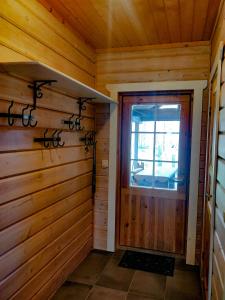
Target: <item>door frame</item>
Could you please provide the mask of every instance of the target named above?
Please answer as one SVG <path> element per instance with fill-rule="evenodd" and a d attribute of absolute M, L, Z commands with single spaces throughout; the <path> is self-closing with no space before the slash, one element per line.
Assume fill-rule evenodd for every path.
<path fill-rule="evenodd" d="M 117 152 L 118 134 L 118 105 L 119 94 L 125 92 L 136 92 L 171 91 L 184 91 L 188 90 L 193 92 L 193 110 L 192 119 L 191 152 L 190 169 L 189 192 L 187 219 L 187 234 L 186 257 L 186 264 L 195 265 L 196 232 L 197 218 L 198 192 L 198 179 L 199 175 L 196 169 L 199 170 L 200 150 L 201 128 L 202 103 L 203 95 L 203 91 L 207 86 L 207 80 L 197 80 L 195 81 L 175 81 L 153 82 L 133 83 L 113 84 L 109 84 L 105 87 L 109 90 L 111 96 L 117 103 L 110 104 L 110 123 L 109 162 L 109 168 L 108 197 L 108 210 L 107 251 L 115 252 L 116 213 L 117 166 L 118 158 Z"/>

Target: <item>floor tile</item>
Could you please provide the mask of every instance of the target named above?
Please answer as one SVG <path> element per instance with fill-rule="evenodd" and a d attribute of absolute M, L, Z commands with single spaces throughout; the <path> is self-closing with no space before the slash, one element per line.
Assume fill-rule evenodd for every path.
<path fill-rule="evenodd" d="M 151 298 L 146 296 L 136 294 L 130 293 L 128 293 L 127 298 L 126 300 L 156 300 L 156 298 L 152 298 L 151 296 Z"/>
<path fill-rule="evenodd" d="M 197 272 L 199 271 L 199 268 L 197 266 L 187 265 L 185 261 L 185 259 L 176 259 L 175 262 L 175 269 L 186 271 L 190 271 Z"/>
<path fill-rule="evenodd" d="M 110 259 L 100 277 L 96 284 L 102 286 L 110 288 L 115 289 L 126 291 L 128 291 L 129 287 L 135 271 L 130 269 L 124 268 L 118 266 L 119 263 L 122 256 L 117 254 Z"/>
<path fill-rule="evenodd" d="M 87 297 L 92 287 L 93 286 L 81 284 L 78 283 L 66 282 L 57 292 L 53 297 L 52 300 L 85 300 Z"/>
<path fill-rule="evenodd" d="M 194 272 L 180 270 L 176 269 L 175 272 L 174 277 L 167 277 L 166 288 L 166 295 L 165 299 L 168 300 L 180 300 L 178 299 L 187 300 L 198 300 L 202 299 L 201 295 L 201 291 L 198 273 Z"/>
<path fill-rule="evenodd" d="M 129 292 L 132 293 L 140 295 L 149 297 L 151 300 L 151 296 L 154 299 L 164 299 L 165 294 L 166 280 L 166 276 L 157 274 L 139 271 L 136 271 L 130 287 Z"/>
<path fill-rule="evenodd" d="M 111 256 L 111 255 L 106 254 L 99 252 L 92 252 L 83 262 L 68 278 L 68 281 L 84 283 L 89 284 L 95 284 Z"/>
<path fill-rule="evenodd" d="M 125 292 L 116 290 L 103 287 L 97 286 L 95 286 L 91 291 L 87 299 L 90 300 L 126 300 L 127 293 Z"/>

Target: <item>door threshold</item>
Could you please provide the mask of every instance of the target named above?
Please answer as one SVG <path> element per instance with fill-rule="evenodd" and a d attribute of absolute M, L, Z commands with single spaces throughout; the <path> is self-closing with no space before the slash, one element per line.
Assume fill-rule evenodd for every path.
<path fill-rule="evenodd" d="M 133 247 L 121 246 L 117 246 L 117 250 L 128 250 L 133 251 L 146 253 L 151 254 L 159 255 L 164 256 L 168 256 L 180 259 L 184 259 L 185 261 L 185 255 L 182 255 L 168 252 L 164 252 L 155 250 L 139 248 Z"/>

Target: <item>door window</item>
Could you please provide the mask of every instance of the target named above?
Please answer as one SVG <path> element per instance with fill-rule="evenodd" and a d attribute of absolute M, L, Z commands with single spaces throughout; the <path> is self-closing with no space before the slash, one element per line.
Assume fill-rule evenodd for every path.
<path fill-rule="evenodd" d="M 132 105 L 131 114 L 131 130 L 130 161 L 130 186 L 150 188 L 159 188 L 177 190 L 178 173 L 179 151 L 180 121 L 180 112 L 181 108 L 180 104 L 142 104 L 140 105 Z"/>

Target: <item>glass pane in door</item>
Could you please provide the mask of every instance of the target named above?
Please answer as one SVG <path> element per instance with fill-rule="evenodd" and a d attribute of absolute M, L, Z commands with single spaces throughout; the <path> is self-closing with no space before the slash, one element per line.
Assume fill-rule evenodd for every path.
<path fill-rule="evenodd" d="M 179 104 L 141 104 L 139 105 L 132 105 L 131 116 L 131 139 L 130 176 L 130 186 L 153 188 L 159 188 L 177 190 L 177 185 L 176 180 L 178 177 L 179 155 L 180 118 L 180 110 L 181 108 Z"/>

